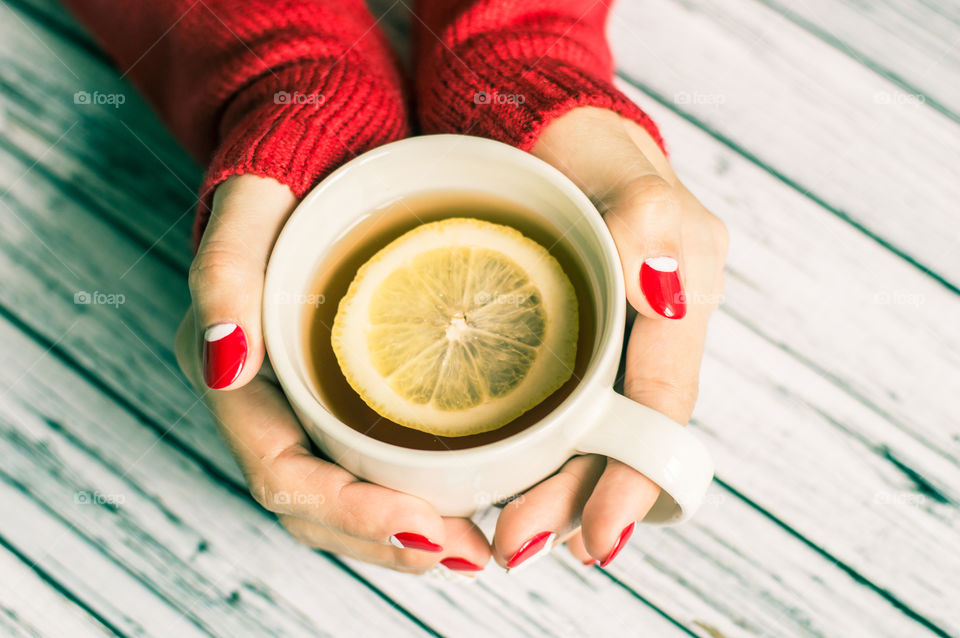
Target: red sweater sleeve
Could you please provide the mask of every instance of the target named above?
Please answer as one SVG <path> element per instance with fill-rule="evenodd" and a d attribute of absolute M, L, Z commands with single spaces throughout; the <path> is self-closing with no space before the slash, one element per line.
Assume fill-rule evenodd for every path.
<path fill-rule="evenodd" d="M 533 145 L 543 125 L 576 106 L 593 106 L 611 109 L 641 124 L 663 148 L 658 128 L 644 112 L 612 85 L 613 63 L 604 33 L 609 7 L 604 0 L 419 0 L 413 21 L 417 67 L 415 78 L 420 122 L 425 132 L 457 132 L 492 138 L 527 150 Z"/>
<path fill-rule="evenodd" d="M 323 176 L 354 155 L 409 134 L 397 63 L 362 0 L 311 1 L 307 0 L 151 0 L 147 2 L 118 2 L 114 0 L 66 0 L 66 4 L 92 31 L 94 35 L 196 159 L 209 168 L 202 189 L 195 239 L 203 232 L 212 188 L 231 175 L 249 173 L 276 178 L 302 197 Z"/>

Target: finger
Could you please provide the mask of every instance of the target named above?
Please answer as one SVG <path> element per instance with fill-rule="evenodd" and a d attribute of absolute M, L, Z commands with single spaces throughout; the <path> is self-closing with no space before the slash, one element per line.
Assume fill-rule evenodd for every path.
<path fill-rule="evenodd" d="M 483 570 L 489 562 L 491 557 L 491 548 L 482 530 L 469 519 L 448 517 L 443 519 L 445 530 L 444 552 L 440 555 L 439 562 L 442 566 L 452 571 L 466 575 L 470 575 Z"/>
<path fill-rule="evenodd" d="M 511 570 L 527 566 L 550 551 L 558 539 L 574 531 L 579 524 L 583 506 L 604 466 L 604 457 L 593 455 L 585 455 L 572 458 L 555 474 L 532 488 L 504 507 L 498 519 L 494 536 L 493 557 L 499 564 Z"/>
<path fill-rule="evenodd" d="M 593 560 L 599 561 L 601 567 L 607 567 L 621 551 L 633 533 L 637 521 L 641 521 L 656 501 L 660 491 L 659 487 L 634 469 L 614 459 L 608 459 L 606 468 L 598 481 L 583 510 L 582 533 L 584 549 Z"/>
<path fill-rule="evenodd" d="M 530 152 L 563 170 L 595 202 L 603 215 L 619 252 L 624 272 L 627 297 L 633 307 L 645 316 L 681 319 L 685 313 L 685 300 L 682 293 L 683 263 L 681 252 L 680 220 L 676 177 L 656 143 L 642 127 L 608 110 L 583 108 L 568 113 L 544 131 Z M 570 139 L 581 135 L 589 130 L 589 143 L 579 143 L 576 153 L 570 153 Z"/>
<path fill-rule="evenodd" d="M 307 545 L 366 562 L 405 572 L 421 573 L 437 565 L 464 575 L 472 575 L 484 568 L 490 557 L 489 546 L 481 531 L 468 520 L 457 518 L 443 519 L 447 534 L 449 549 L 443 553 L 427 553 L 366 541 L 298 517 L 287 515 L 278 515 L 280 522 L 298 541 Z"/>
<path fill-rule="evenodd" d="M 617 197 L 612 199 L 608 210 L 604 211 L 604 218 L 616 245 L 623 269 L 627 299 L 640 314 L 650 318 L 682 319 L 687 311 L 683 289 L 681 268 L 682 260 L 680 197 L 674 186 L 656 174 L 648 161 L 640 156 L 636 161 L 636 176 L 620 189 Z"/>
<path fill-rule="evenodd" d="M 375 543 L 356 538 L 337 530 L 326 527 L 305 519 L 290 515 L 280 514 L 277 519 L 287 531 L 299 542 L 305 545 L 371 564 L 409 573 L 422 573 L 435 564 L 436 560 L 435 556 L 421 552 L 401 549 L 388 544 Z"/>
<path fill-rule="evenodd" d="M 272 179 L 248 175 L 230 177 L 215 192 L 212 214 L 189 272 L 189 282 L 198 332 L 196 338 L 202 343 L 203 379 L 208 387 L 219 390 L 240 387 L 255 376 L 264 356 L 260 319 L 265 267 L 274 242 L 283 224 L 297 202 L 289 188 Z"/>
<path fill-rule="evenodd" d="M 441 519 L 429 505 L 420 499 L 361 481 L 345 470 L 315 457 L 309 451 L 309 442 L 283 396 L 274 384 L 259 376 L 244 388 L 230 393 L 213 393 L 206 395 L 218 427 L 246 477 L 256 500 L 272 511 L 336 532 L 335 538 L 350 538 L 375 544 L 386 550 L 406 545 L 408 553 L 427 553 L 438 559 L 447 560 L 447 568 L 474 572 L 489 562 L 490 548 L 484 533 L 469 520 L 456 518 Z M 176 353 L 181 366 L 195 384 L 201 373 L 195 355 L 197 344 L 193 338 L 194 313 L 188 311 L 177 334 Z M 437 552 L 440 545 L 430 539 L 440 539 L 447 545 L 446 553 Z"/>
<path fill-rule="evenodd" d="M 566 546 L 569 552 L 578 560 L 588 567 L 592 566 L 598 562 L 597 560 L 592 557 L 586 549 L 583 541 L 582 530 L 578 530 L 573 536 L 566 541 Z"/>
<path fill-rule="evenodd" d="M 441 552 L 445 537 L 443 520 L 427 502 L 413 496 L 360 480 L 340 466 L 321 460 L 311 453 L 310 444 L 285 398 L 278 388 L 261 378 L 256 378 L 245 386 L 229 393 L 213 393 L 210 403 L 225 437 L 246 476 L 253 496 L 263 506 L 273 512 L 295 515 L 361 539 L 431 552 Z"/>
<path fill-rule="evenodd" d="M 634 400 L 658 411 L 681 423 L 686 423 L 691 415 L 697 398 L 700 367 L 704 350 L 709 312 L 700 312 L 698 307 L 697 311 L 684 322 L 667 322 L 651 319 L 638 315 L 633 324 L 627 345 L 624 378 L 624 394 Z"/>
<path fill-rule="evenodd" d="M 662 413 L 680 423 L 687 423 L 696 402 L 699 371 L 709 314 L 697 312 L 684 322 L 665 322 L 638 316 L 633 325 L 627 347 L 624 391 L 627 396 Z M 591 556 L 601 562 L 601 567 L 608 566 L 626 544 L 634 530 L 636 522 L 642 520 L 659 496 L 659 487 L 636 470 L 614 459 L 609 459 L 603 473 L 584 507 L 582 525 L 584 545 Z"/>
<path fill-rule="evenodd" d="M 273 512 L 297 516 L 367 541 L 397 545 L 429 552 L 440 552 L 445 538 L 445 527 L 442 519 L 430 505 L 419 498 L 360 480 L 338 465 L 321 460 L 311 453 L 309 441 L 281 391 L 273 384 L 258 376 L 248 384 L 229 393 L 211 392 L 204 396 L 223 437 L 245 475 L 252 495 L 264 507 Z M 178 334 L 177 353 L 182 366 L 196 366 L 196 341 L 187 336 L 193 320 L 189 313 Z M 187 375 L 196 378 L 201 373 L 195 368 Z"/>

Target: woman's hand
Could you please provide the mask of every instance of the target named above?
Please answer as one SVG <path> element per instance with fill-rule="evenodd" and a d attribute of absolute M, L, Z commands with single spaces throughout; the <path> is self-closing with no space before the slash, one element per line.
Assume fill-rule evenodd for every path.
<path fill-rule="evenodd" d="M 289 189 L 274 180 L 247 175 L 230 178 L 216 189 L 212 215 L 190 271 L 189 283 L 193 302 L 177 332 L 176 353 L 181 369 L 203 397 L 221 433 L 239 465 L 258 504 L 277 514 L 280 522 L 296 539 L 311 546 L 402 571 L 423 572 L 438 563 L 465 573 L 482 567 L 489 561 L 490 549 L 482 532 L 466 519 L 443 518 L 421 499 L 360 480 L 336 464 L 318 458 L 268 366 L 262 366 L 265 352 L 261 331 L 261 305 L 266 264 L 277 235 L 297 201 Z"/>
<path fill-rule="evenodd" d="M 625 395 L 684 424 L 689 420 L 697 396 L 699 371 L 709 317 L 720 301 L 728 237 L 725 227 L 677 179 L 656 143 L 640 126 L 610 111 L 590 107 L 575 109 L 547 125 L 530 152 L 560 169 L 588 194 L 601 212 L 617 245 L 624 272 L 627 299 L 637 314 L 629 336 L 624 382 Z M 598 562 L 605 567 L 615 556 L 659 496 L 659 487 L 622 462 L 593 455 L 572 458 L 558 473 L 537 485 L 501 512 L 494 540 L 494 557 L 502 566 L 516 567 L 565 539 L 572 553 L 587 564 Z"/>

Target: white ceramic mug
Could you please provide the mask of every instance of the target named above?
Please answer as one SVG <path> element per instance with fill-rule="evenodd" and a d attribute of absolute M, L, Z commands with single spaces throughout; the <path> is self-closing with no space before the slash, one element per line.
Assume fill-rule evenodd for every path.
<path fill-rule="evenodd" d="M 713 475 L 713 462 L 706 448 L 688 429 L 663 415 L 616 393 L 612 388 L 620 359 L 626 312 L 623 276 L 615 245 L 599 213 L 585 195 L 563 174 L 534 156 L 495 141 L 459 135 L 419 136 L 376 148 L 343 165 L 313 189 L 292 214 L 278 238 L 267 269 L 264 297 L 263 327 L 269 357 L 280 384 L 308 434 L 331 459 L 363 479 L 421 497 L 446 516 L 468 516 L 478 508 L 521 492 L 552 474 L 575 454 L 595 453 L 615 458 L 635 468 L 661 487 L 661 496 L 643 521 L 658 523 L 678 522 L 689 518 L 700 504 Z M 399 198 L 435 191 L 460 191 L 491 194 L 512 201 L 543 216 L 549 226 L 559 228 L 584 267 L 597 302 L 597 330 L 592 357 L 580 382 L 564 401 L 540 421 L 512 436 L 474 448 L 438 451 L 409 449 L 368 437 L 338 420 L 321 404 L 307 370 L 303 315 L 280 301 L 299 298 L 306 293 L 328 249 L 374 210 Z"/>

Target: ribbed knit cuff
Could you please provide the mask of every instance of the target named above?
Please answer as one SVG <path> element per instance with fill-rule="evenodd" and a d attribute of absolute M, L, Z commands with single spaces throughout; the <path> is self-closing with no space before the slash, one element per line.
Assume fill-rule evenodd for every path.
<path fill-rule="evenodd" d="M 457 132 L 495 139 L 528 151 L 534 144 L 543 128 L 554 119 L 577 107 L 590 106 L 609 109 L 640 124 L 666 153 L 664 143 L 658 128 L 651 118 L 607 79 L 600 78 L 557 60 L 544 59 L 529 67 L 521 61 L 492 58 L 487 54 L 470 55 L 465 62 L 454 60 L 443 66 L 437 76 L 421 84 L 421 122 L 425 132 Z"/>
<path fill-rule="evenodd" d="M 366 151 L 409 134 L 404 101 L 399 89 L 359 69 L 340 64 L 329 69 L 303 64 L 289 67 L 264 75 L 233 98 L 222 118 L 220 128 L 221 141 L 213 156 L 200 191 L 200 202 L 193 232 L 194 249 L 198 244 L 209 217 L 215 188 L 231 175 L 249 174 L 272 178 L 290 187 L 297 197 L 302 197 L 325 176 L 350 159 Z"/>

